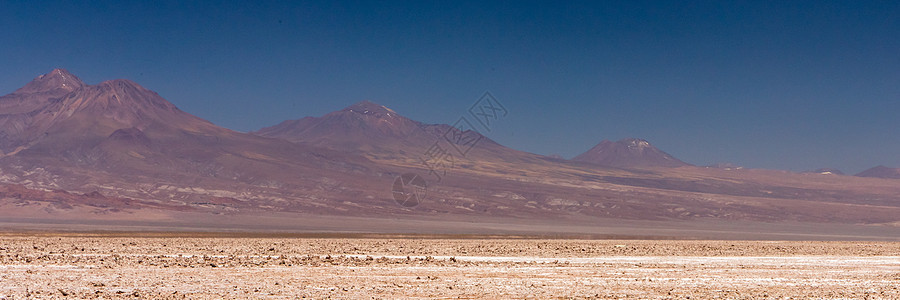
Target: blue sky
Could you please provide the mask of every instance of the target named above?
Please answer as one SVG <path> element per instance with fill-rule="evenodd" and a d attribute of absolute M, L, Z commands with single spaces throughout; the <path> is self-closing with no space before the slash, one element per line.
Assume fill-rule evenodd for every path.
<path fill-rule="evenodd" d="M 430 123 L 453 123 L 487 90 L 509 109 L 507 117 L 494 124 L 488 136 L 504 145 L 535 153 L 575 156 L 602 140 L 641 137 L 682 160 L 701 165 L 727 161 L 749 167 L 800 171 L 832 166 L 853 173 L 881 164 L 900 168 L 900 2 L 894 1 L 617 1 L 555 2 L 551 1 L 467 2 L 282 2 L 228 2 L 32 1 L 0 1 L 0 94 L 10 93 L 36 76 L 60 66 L 91 84 L 114 78 L 129 78 L 155 91 L 184 110 L 232 130 L 251 131 L 289 119 L 321 115 L 365 99 L 381 103 L 410 118 Z"/>

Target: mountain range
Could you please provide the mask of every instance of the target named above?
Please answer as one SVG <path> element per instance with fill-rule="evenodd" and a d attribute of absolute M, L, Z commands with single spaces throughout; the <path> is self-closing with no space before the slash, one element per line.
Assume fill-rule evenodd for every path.
<path fill-rule="evenodd" d="M 606 140 L 571 160 L 528 153 L 503 146 L 474 129 L 418 122 L 374 102 L 364 101 L 320 117 L 305 117 L 247 133 L 228 130 L 183 111 L 157 94 L 129 80 L 109 80 L 92 86 L 61 68 L 40 76 L 0 100 L 0 225 L 58 228 L 76 224 L 85 228 L 153 228 L 157 230 L 258 230 L 450 233 L 522 233 L 555 234 L 713 236 L 820 236 L 892 237 L 900 223 L 900 190 L 898 169 L 880 167 L 849 177 L 836 172 L 794 173 L 787 171 L 696 167 L 671 156 L 642 139 Z M 428 184 L 417 207 L 396 204 L 391 191 L 403 174 L 414 174 Z"/>

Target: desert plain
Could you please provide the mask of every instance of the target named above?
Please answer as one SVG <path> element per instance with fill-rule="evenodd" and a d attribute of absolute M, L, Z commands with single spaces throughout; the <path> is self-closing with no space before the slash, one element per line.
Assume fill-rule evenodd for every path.
<path fill-rule="evenodd" d="M 670 299 L 900 299 L 900 242 L 856 241 L 738 241 L 716 240 L 609 240 L 557 239 L 522 236 L 324 235 L 181 233 L 119 233 L 8 233 L 0 235 L 0 299 L 50 299 L 71 298 L 104 299 L 328 299 Z"/>

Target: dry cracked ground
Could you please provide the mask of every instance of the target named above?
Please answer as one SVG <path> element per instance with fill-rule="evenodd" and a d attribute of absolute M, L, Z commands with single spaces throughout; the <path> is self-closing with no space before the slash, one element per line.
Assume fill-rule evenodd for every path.
<path fill-rule="evenodd" d="M 493 239 L 414 237 L 321 237 L 197 236 L 173 234 L 97 235 L 75 234 L 0 234 L 0 299 L 116 298 L 171 299 L 271 298 L 276 299 L 329 298 L 350 299 L 447 298 L 584 299 L 631 298 L 654 299 L 786 299 L 900 299 L 900 242 L 812 242 L 736 241 Z"/>

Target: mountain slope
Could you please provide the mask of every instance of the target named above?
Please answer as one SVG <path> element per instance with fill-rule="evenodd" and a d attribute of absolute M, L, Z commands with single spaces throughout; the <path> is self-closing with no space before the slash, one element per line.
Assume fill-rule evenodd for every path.
<path fill-rule="evenodd" d="M 422 124 L 404 117 L 385 107 L 369 101 L 363 101 L 320 117 L 306 117 L 296 120 L 289 120 L 273 126 L 264 128 L 254 133 L 264 136 L 284 139 L 305 144 L 321 146 L 350 151 L 355 150 L 367 151 L 380 150 L 392 150 L 397 146 L 414 144 L 420 142 L 415 139 L 420 136 Z"/>
<path fill-rule="evenodd" d="M 870 169 L 860 172 L 854 176 L 863 177 L 882 178 L 895 179 L 900 179 L 900 168 L 892 168 L 884 166 L 877 166 Z"/>
<path fill-rule="evenodd" d="M 363 101 L 337 111 L 318 117 L 306 117 L 295 120 L 288 120 L 273 126 L 264 128 L 253 133 L 262 136 L 283 139 L 300 144 L 327 148 L 345 152 L 355 153 L 378 159 L 409 162 L 418 161 L 437 152 L 445 154 L 457 162 L 472 161 L 538 162 L 546 159 L 545 157 L 512 149 L 501 145 L 474 130 L 465 130 L 444 124 L 427 124 L 409 119 L 384 106 L 368 101 Z"/>
<path fill-rule="evenodd" d="M 685 163 L 658 149 L 645 140 L 632 138 L 628 138 L 615 142 L 604 140 L 586 152 L 573 158 L 574 161 L 585 162 L 603 166 L 626 168 L 637 167 L 676 167 L 687 166 L 690 164 Z"/>

